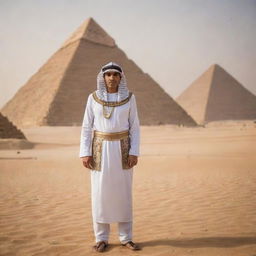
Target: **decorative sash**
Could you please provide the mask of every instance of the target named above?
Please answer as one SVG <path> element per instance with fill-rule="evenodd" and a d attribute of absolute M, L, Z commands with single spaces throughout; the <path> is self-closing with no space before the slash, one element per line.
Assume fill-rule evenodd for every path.
<path fill-rule="evenodd" d="M 128 165 L 128 160 L 130 145 L 129 131 L 125 131 L 113 133 L 107 133 L 96 131 L 94 131 L 94 135 L 92 145 L 93 165 L 93 170 L 101 171 L 101 167 L 102 149 L 102 143 L 104 140 L 111 141 L 118 140 L 120 141 L 120 145 L 122 158 L 122 168 L 125 169 L 131 169 Z"/>

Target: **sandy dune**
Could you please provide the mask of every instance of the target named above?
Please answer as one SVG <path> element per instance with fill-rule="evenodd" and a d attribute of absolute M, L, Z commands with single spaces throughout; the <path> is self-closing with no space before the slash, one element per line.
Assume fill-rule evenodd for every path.
<path fill-rule="evenodd" d="M 143 247 L 143 251 L 133 252 L 119 246 L 116 224 L 112 226 L 110 241 L 111 245 L 106 255 L 159 255 L 252 256 L 256 254 L 256 126 L 253 122 L 225 123 L 210 124 L 205 128 L 180 128 L 172 126 L 150 127 L 142 127 L 141 157 L 138 165 L 134 171 L 134 240 Z M 0 191 L 1 195 L 0 206 L 0 255 L 48 256 L 53 255 L 95 255 L 91 247 L 94 243 L 91 221 L 90 192 L 90 180 L 89 171 L 82 167 L 78 154 L 78 146 L 81 128 L 73 127 L 43 127 L 24 130 L 25 135 L 35 144 L 35 148 L 24 150 L 0 150 Z"/>

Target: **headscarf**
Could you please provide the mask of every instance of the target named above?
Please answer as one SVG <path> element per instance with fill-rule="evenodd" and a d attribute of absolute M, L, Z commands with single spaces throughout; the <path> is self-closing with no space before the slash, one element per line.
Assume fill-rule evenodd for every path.
<path fill-rule="evenodd" d="M 118 92 L 117 101 L 119 102 L 125 99 L 129 96 L 129 91 L 127 87 L 126 79 L 123 71 L 121 67 L 117 64 L 113 62 L 110 62 L 102 67 L 101 70 L 97 76 L 97 89 L 96 93 L 98 97 L 99 98 L 104 101 L 108 101 L 106 85 L 105 84 L 104 77 L 104 73 L 109 72 L 116 72 L 120 73 L 121 77 L 120 84 L 119 82 L 118 88 Z"/>

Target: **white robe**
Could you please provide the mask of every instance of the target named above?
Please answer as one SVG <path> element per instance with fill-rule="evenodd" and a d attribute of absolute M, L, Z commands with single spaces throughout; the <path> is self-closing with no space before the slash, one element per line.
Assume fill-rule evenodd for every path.
<path fill-rule="evenodd" d="M 103 141 L 102 150 L 101 171 L 91 170 L 91 187 L 92 209 L 93 221 L 101 223 L 126 222 L 132 221 L 132 182 L 133 170 L 132 168 L 127 170 L 122 169 L 120 141 Z M 129 153 L 131 155 L 139 156 L 139 146 L 140 136 L 139 123 L 135 97 L 133 94 L 128 103 L 114 108 L 111 118 L 107 120 L 103 115 L 103 109 L 102 105 L 96 102 L 93 98 L 92 94 L 89 94 L 84 116 L 81 134 L 80 149 L 80 157 L 92 155 L 92 131 L 95 130 L 102 132 L 117 132 L 129 130 L 131 147 Z M 112 93 L 108 95 L 108 101 L 116 101 L 117 97 L 117 93 Z"/>

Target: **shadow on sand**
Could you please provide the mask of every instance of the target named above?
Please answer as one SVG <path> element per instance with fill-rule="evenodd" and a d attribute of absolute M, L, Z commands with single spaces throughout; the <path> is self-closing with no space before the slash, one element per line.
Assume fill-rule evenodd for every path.
<path fill-rule="evenodd" d="M 208 238 L 202 237 L 204 238 L 193 238 L 177 239 L 153 240 L 142 242 L 138 242 L 138 244 L 141 248 L 142 249 L 146 247 L 151 247 L 163 245 L 166 246 L 178 247 L 187 248 L 191 248 L 214 247 L 224 248 L 233 247 L 237 247 L 247 245 L 256 244 L 256 237 L 206 237 Z M 125 247 L 120 245 L 120 243 L 113 243 L 115 244 L 110 243 L 108 249 L 107 247 L 107 251 L 110 251 L 116 248 L 127 250 Z M 254 255 L 249 255 L 252 256 L 256 256 L 256 254 L 252 254 Z"/>
<path fill-rule="evenodd" d="M 174 240 L 169 239 L 163 240 L 154 240 L 142 242 L 140 244 L 141 247 L 151 247 L 161 245 L 167 245 L 175 247 L 193 248 L 208 247 L 236 247 L 245 245 L 256 244 L 256 237 L 203 237 L 201 238 L 189 238 Z"/>

